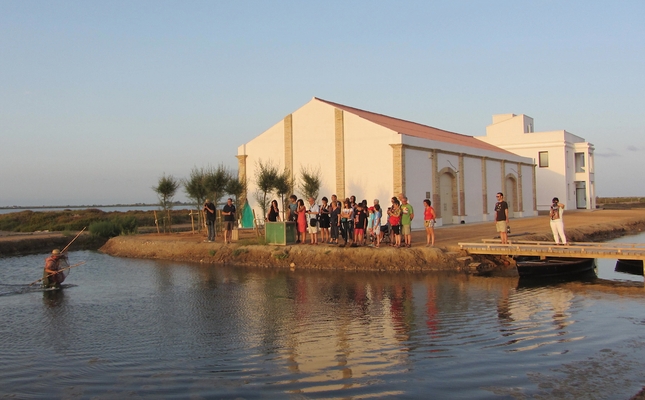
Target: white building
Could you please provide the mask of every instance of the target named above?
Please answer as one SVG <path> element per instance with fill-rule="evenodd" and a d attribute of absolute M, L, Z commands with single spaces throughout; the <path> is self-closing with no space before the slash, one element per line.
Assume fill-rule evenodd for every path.
<path fill-rule="evenodd" d="M 593 156 L 594 148 L 593 144 L 587 142 L 582 138 L 563 130 L 543 132 L 534 132 L 533 119 L 525 115 L 501 114 L 493 116 L 493 123 L 486 128 L 486 136 L 476 137 L 479 139 L 519 155 L 533 159 L 537 167 L 536 173 L 537 185 L 537 208 L 542 211 L 550 208 L 552 197 L 558 197 L 567 209 L 595 209 L 594 163 Z"/>
<path fill-rule="evenodd" d="M 340 200 L 354 194 L 358 200 L 367 199 L 369 205 L 377 197 L 386 208 L 390 204 L 389 200 L 394 194 L 405 193 L 415 209 L 413 228 L 423 228 L 423 199 L 430 198 L 437 213 L 439 225 L 488 221 L 494 220 L 495 192 L 504 191 L 513 217 L 537 216 L 535 170 L 533 160 L 515 154 L 472 137 L 350 107 L 316 98 L 312 100 L 249 142 L 238 148 L 239 176 L 247 181 L 249 202 L 259 216 L 261 212 L 253 195 L 256 191 L 255 177 L 258 161 L 270 162 L 289 171 L 297 179 L 302 168 L 319 169 L 322 177 L 321 197 L 336 193 Z"/>

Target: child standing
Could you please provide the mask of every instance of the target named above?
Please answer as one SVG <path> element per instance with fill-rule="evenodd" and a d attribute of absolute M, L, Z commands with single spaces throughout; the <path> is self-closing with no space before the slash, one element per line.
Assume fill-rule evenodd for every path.
<path fill-rule="evenodd" d="M 381 233 L 381 224 L 382 214 L 381 209 L 379 203 L 374 205 L 373 231 L 375 243 L 375 247 L 378 248 L 380 247 Z"/>

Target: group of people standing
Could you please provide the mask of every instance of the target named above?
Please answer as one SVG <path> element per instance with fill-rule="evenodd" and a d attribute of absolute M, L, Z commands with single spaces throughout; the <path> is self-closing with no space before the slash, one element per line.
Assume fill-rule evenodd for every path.
<path fill-rule="evenodd" d="M 224 220 L 224 243 L 227 244 L 231 243 L 233 227 L 236 221 L 236 208 L 231 198 L 227 198 L 227 202 L 222 209 L 222 213 Z M 215 232 L 216 210 L 215 204 L 209 200 L 211 199 L 206 199 L 203 208 L 203 210 L 206 216 L 205 220 L 208 234 L 207 242 L 213 242 L 215 239 Z"/>
<path fill-rule="evenodd" d="M 564 231 L 564 227 L 562 217 L 564 210 L 564 204 L 560 203 L 558 197 L 553 197 L 549 212 L 550 224 L 555 243 L 566 245 L 567 241 Z M 502 192 L 498 192 L 496 195 L 497 201 L 494 208 L 497 233 L 498 231 L 502 244 L 508 244 L 508 234 L 510 230 L 509 225 L 509 216 L 508 203 L 504 200 L 504 196 Z"/>
<path fill-rule="evenodd" d="M 393 238 L 390 244 L 395 247 L 411 247 L 412 243 L 411 234 L 411 224 L 414 217 L 414 209 L 403 194 L 391 198 L 391 206 L 384 211 L 378 199 L 373 200 L 373 205 L 368 207 L 367 200 L 356 203 L 356 196 L 351 196 L 340 202 L 335 194 L 331 196 L 331 203 L 327 197 L 322 197 L 321 204 L 317 204 L 313 197 L 309 197 L 306 205 L 304 199 L 299 199 L 294 194 L 289 197 L 288 211 L 285 217 L 287 221 L 296 222 L 298 238 L 296 243 L 305 243 L 309 232 L 310 244 L 315 245 L 321 243 L 336 244 L 340 247 L 350 246 L 354 247 L 367 245 L 379 248 L 386 234 L 391 231 Z M 424 204 L 424 222 L 427 234 L 427 246 L 434 245 L 434 225 L 437 220 L 429 199 L 425 199 Z M 266 217 L 269 222 L 280 221 L 280 212 L 277 201 L 273 199 Z M 343 243 L 338 242 L 342 237 Z"/>

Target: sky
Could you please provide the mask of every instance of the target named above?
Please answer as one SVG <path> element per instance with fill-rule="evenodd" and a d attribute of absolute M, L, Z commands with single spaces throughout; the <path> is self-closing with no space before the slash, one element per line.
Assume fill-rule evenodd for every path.
<path fill-rule="evenodd" d="M 596 189 L 599 196 L 645 196 L 645 2 L 639 1 L 422 1 L 63 1 L 0 0 L 0 206 L 87 205 L 153 203 L 158 200 L 152 188 L 164 174 L 180 179 L 188 177 L 192 168 L 222 165 L 237 171 L 237 149 L 315 97 L 472 136 L 483 135 L 494 114 L 525 114 L 535 118 L 535 131 L 566 130 L 594 144 Z M 181 188 L 175 199 L 187 200 Z"/>

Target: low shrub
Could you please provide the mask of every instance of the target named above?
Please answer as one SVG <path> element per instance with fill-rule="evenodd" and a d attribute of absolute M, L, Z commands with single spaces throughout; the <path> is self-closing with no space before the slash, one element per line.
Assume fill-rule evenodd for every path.
<path fill-rule="evenodd" d="M 120 235 L 121 231 L 121 227 L 116 223 L 112 221 L 101 221 L 90 224 L 89 229 L 91 235 L 107 239 Z"/>
<path fill-rule="evenodd" d="M 107 239 L 124 234 L 132 234 L 136 233 L 138 226 L 136 218 L 132 217 L 122 217 L 120 218 L 116 218 L 106 221 L 99 221 L 90 224 L 89 229 L 90 233 L 95 236 Z"/>

